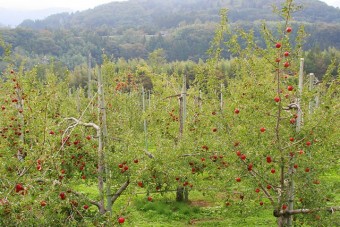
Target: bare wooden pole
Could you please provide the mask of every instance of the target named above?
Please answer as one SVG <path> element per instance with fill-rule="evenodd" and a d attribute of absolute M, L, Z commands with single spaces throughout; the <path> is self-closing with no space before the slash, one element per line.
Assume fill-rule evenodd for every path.
<path fill-rule="evenodd" d="M 92 56 L 91 58 L 91 53 L 89 53 L 88 58 L 88 93 L 87 91 L 88 95 L 88 98 L 91 99 L 92 97 L 92 93 L 91 78 L 92 80 L 91 75 L 91 71 L 92 65 L 91 67 L 91 62 Z"/>
<path fill-rule="evenodd" d="M 309 91 L 312 91 L 314 87 L 315 77 L 314 73 L 310 73 L 309 76 Z M 313 101 L 310 101 L 309 104 L 309 112 L 310 114 L 313 113 L 313 103 L 314 105 Z"/>
<path fill-rule="evenodd" d="M 180 127 L 179 131 L 180 133 L 180 137 L 184 136 L 183 135 L 185 121 L 186 115 L 186 97 L 187 93 L 186 84 L 186 77 L 187 76 L 183 75 L 183 79 L 182 92 L 181 92 L 179 100 L 180 100 L 180 109 L 179 113 L 180 121 Z"/>
<path fill-rule="evenodd" d="M 299 91 L 298 93 L 297 104 L 299 108 L 298 109 L 298 114 L 296 126 L 296 130 L 298 133 L 301 129 L 301 126 L 303 118 L 302 114 L 301 105 L 301 101 L 303 89 L 303 83 L 304 65 L 304 58 L 301 58 L 300 61 L 299 81 L 298 87 Z"/>
<path fill-rule="evenodd" d="M 303 84 L 304 64 L 304 60 L 302 57 L 300 60 L 299 82 L 298 88 L 299 90 L 297 102 L 298 110 L 298 115 L 296 129 L 297 134 L 301 129 L 302 116 L 301 105 L 301 101 L 303 88 Z M 288 211 L 290 211 L 294 210 L 295 189 L 295 185 L 293 177 L 294 171 L 294 166 L 293 168 L 294 162 L 293 163 L 294 157 L 292 157 L 289 166 L 289 171 L 290 177 L 288 185 Z M 293 226 L 293 216 L 289 215 L 287 219 L 287 226 L 289 227 Z"/>
<path fill-rule="evenodd" d="M 103 213 L 102 214 L 106 212 L 104 205 L 104 180 L 103 180 L 105 160 L 104 151 L 104 144 L 103 135 L 104 133 L 101 128 L 103 127 L 103 118 L 105 110 L 104 104 L 103 101 L 104 101 L 103 96 L 103 90 L 101 78 L 101 72 L 99 69 L 98 82 L 98 99 L 99 103 L 98 108 L 98 122 L 100 123 L 97 131 L 98 143 L 98 183 L 99 195 L 100 213 Z"/>
<path fill-rule="evenodd" d="M 220 108 L 222 112 L 223 106 L 223 90 L 224 86 L 222 82 L 221 84 L 220 99 Z"/>
<path fill-rule="evenodd" d="M 147 152 L 148 150 L 148 145 L 147 130 L 147 122 L 145 118 L 144 120 L 144 130 L 145 144 L 145 148 Z M 143 86 L 142 88 L 142 104 L 143 112 L 144 114 L 146 110 L 145 99 L 145 91 Z"/>

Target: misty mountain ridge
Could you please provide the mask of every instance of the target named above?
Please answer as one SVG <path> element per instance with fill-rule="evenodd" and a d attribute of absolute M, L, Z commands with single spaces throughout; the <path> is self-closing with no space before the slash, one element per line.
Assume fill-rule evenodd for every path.
<path fill-rule="evenodd" d="M 106 55 L 125 59 L 148 58 L 149 54 L 161 48 L 167 61 L 174 61 L 191 60 L 196 61 L 208 59 L 207 51 L 214 36 L 215 31 L 219 24 L 220 18 L 219 12 L 223 7 L 228 9 L 228 20 L 231 28 L 237 27 L 254 30 L 255 37 L 261 44 L 261 25 L 264 20 L 269 27 L 273 28 L 282 20 L 277 14 L 273 13 L 273 5 L 279 6 L 284 0 L 169 0 L 131 0 L 123 2 L 113 2 L 101 5 L 91 9 L 71 13 L 67 12 L 54 14 L 40 20 L 26 20 L 14 29 L 2 28 L 0 32 L 3 39 L 11 45 L 14 53 L 27 56 L 33 61 L 39 62 L 47 58 L 56 59 L 71 69 L 86 62 L 89 52 L 96 63 L 101 63 L 104 49 Z M 297 4 L 303 4 L 303 9 L 295 13 L 290 24 L 294 28 L 290 38 L 295 39 L 299 25 L 303 24 L 308 37 L 303 49 L 307 50 L 317 47 L 321 50 L 332 48 L 340 49 L 340 9 L 332 7 L 318 0 L 296 0 Z M 225 52 L 223 58 L 229 58 L 229 53 Z"/>
<path fill-rule="evenodd" d="M 14 27 L 18 25 L 27 19 L 36 20 L 42 20 L 54 14 L 59 14 L 57 13 L 65 12 L 69 13 L 73 11 L 72 9 L 64 8 L 50 8 L 35 10 L 18 10 L 12 9 L 0 8 L 0 26 L 3 27 Z"/>
<path fill-rule="evenodd" d="M 36 29 L 84 28 L 88 28 L 109 27 L 113 28 L 129 26 L 135 28 L 146 27 L 158 30 L 177 26 L 180 22 L 191 23 L 198 21 L 204 22 L 211 21 L 218 22 L 219 18 L 218 12 L 222 8 L 229 8 L 229 22 L 242 21 L 268 20 L 275 21 L 281 19 L 272 12 L 273 5 L 279 5 L 284 1 L 280 0 L 212 0 L 171 0 L 167 1 L 159 0 L 131 0 L 124 2 L 113 2 L 101 5 L 94 8 L 74 13 L 63 13 L 52 15 L 43 20 L 26 20 L 18 26 Z M 312 23 L 318 22 L 331 23 L 340 23 L 340 9 L 330 6 L 325 3 L 318 0 L 297 0 L 296 3 L 304 5 L 302 10 L 294 14 L 294 20 Z"/>

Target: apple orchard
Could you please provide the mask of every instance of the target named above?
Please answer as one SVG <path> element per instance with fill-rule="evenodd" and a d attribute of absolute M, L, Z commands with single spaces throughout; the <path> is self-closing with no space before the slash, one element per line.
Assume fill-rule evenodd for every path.
<path fill-rule="evenodd" d="M 339 103 L 339 62 L 333 61 L 322 81 L 315 85 L 313 77 L 303 69 L 303 45 L 307 37 L 302 28 L 291 22 L 297 7 L 292 0 L 285 0 L 277 11 L 284 20 L 273 31 L 263 25 L 262 34 L 264 43 L 259 45 L 252 32 L 227 27 L 227 10 L 221 10 L 221 22 L 212 41 L 208 60 L 191 64 L 195 76 L 190 78 L 184 73 L 185 63 L 151 65 L 145 60 L 137 59 L 128 61 L 103 56 L 103 63 L 91 69 L 83 87 L 69 86 L 76 73 L 68 70 L 63 76 L 56 73 L 53 63 L 45 68 L 44 74 L 39 73 L 38 66 L 26 70 L 25 63 L 19 65 L 11 61 L 10 55 L 2 57 L 1 61 L 7 63 L 7 69 L 2 76 L 0 95 L 0 226 L 35 225 L 70 225 L 91 226 L 127 224 L 138 225 L 138 221 L 129 217 L 134 198 L 138 195 L 145 197 L 145 202 L 151 203 L 155 201 L 155 196 L 175 192 L 174 200 L 187 202 L 192 191 L 218 194 L 222 209 L 233 209 L 237 207 L 247 213 L 261 208 L 270 210 L 279 226 L 328 226 L 332 225 L 338 209 L 336 197 L 336 184 L 325 176 L 338 170 L 340 132 Z M 234 56 L 229 60 L 221 59 L 221 53 L 226 49 Z M 220 67 L 227 62 L 230 65 L 228 74 Z M 331 75 L 337 69 L 337 78 Z M 297 38 L 291 39 L 293 32 Z"/>

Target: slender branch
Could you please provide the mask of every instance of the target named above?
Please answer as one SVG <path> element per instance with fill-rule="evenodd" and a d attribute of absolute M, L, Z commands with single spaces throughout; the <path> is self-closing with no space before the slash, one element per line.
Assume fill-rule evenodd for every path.
<path fill-rule="evenodd" d="M 258 186 L 263 190 L 263 191 L 267 197 L 271 202 L 271 203 L 273 206 L 274 207 L 275 207 L 275 203 L 274 200 L 266 188 L 265 188 L 260 182 Z M 249 171 L 248 170 L 249 174 L 251 174 L 256 180 L 260 174 L 259 174 L 253 170 Z M 247 167 L 248 165 L 244 160 L 241 160 Z M 261 180 L 262 179 L 264 178 L 260 176 Z M 270 183 L 266 181 L 266 183 L 270 184 Z"/>
<path fill-rule="evenodd" d="M 74 191 L 71 192 L 76 195 L 84 198 L 88 201 L 93 205 L 95 205 L 100 211 L 100 206 L 99 202 L 98 202 L 94 200 L 88 199 L 87 196 L 84 195 L 84 194 Z"/>
<path fill-rule="evenodd" d="M 274 216 L 277 217 L 292 215 L 301 214 L 307 214 L 322 211 L 328 211 L 332 213 L 332 214 L 337 211 L 340 211 L 340 207 L 326 207 L 326 208 L 308 209 L 298 209 L 294 210 L 280 211 L 275 210 L 274 212 Z"/>
<path fill-rule="evenodd" d="M 288 146 L 281 148 L 284 150 L 288 148 L 298 144 L 302 142 L 306 139 L 304 136 L 303 138 L 295 142 L 288 145 Z"/>
<path fill-rule="evenodd" d="M 99 127 L 99 126 L 91 122 L 89 123 L 85 123 L 73 117 L 68 117 L 70 118 L 66 118 L 66 120 L 70 120 L 75 122 L 74 126 L 73 124 L 72 126 L 74 127 L 78 125 L 81 125 L 85 127 L 92 127 L 97 130 L 101 129 Z M 69 127 L 71 127 L 70 125 Z"/>
<path fill-rule="evenodd" d="M 259 186 L 263 191 L 267 197 L 270 201 L 273 207 L 275 207 L 275 203 L 274 200 L 270 194 L 265 187 L 261 184 L 259 184 Z M 248 171 L 253 177 L 257 178 L 255 173 L 252 171 Z"/>
<path fill-rule="evenodd" d="M 146 150 L 144 150 L 144 152 L 148 157 L 152 159 L 152 158 L 156 158 L 155 157 L 153 154 Z"/>
<path fill-rule="evenodd" d="M 130 180 L 128 179 L 117 191 L 111 198 L 111 203 L 113 204 L 118 198 L 122 193 L 128 186 L 130 184 Z"/>
<path fill-rule="evenodd" d="M 181 157 L 185 157 L 198 156 L 203 155 L 201 153 L 198 153 L 194 154 L 185 154 L 178 156 Z"/>

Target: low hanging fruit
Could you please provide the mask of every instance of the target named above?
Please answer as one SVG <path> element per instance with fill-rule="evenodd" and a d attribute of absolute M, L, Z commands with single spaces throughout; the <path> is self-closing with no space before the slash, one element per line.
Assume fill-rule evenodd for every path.
<path fill-rule="evenodd" d="M 125 222 L 125 218 L 123 217 L 119 217 L 118 219 L 118 223 L 121 224 L 123 224 Z"/>

